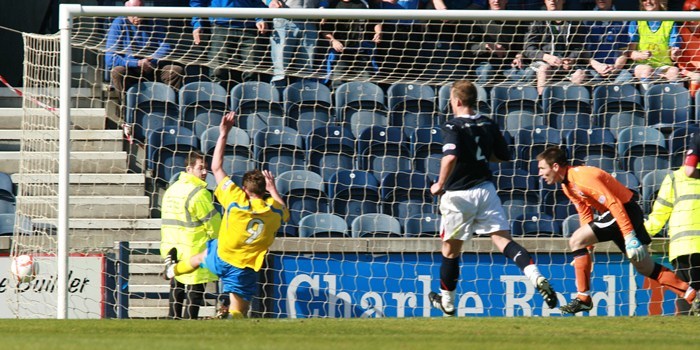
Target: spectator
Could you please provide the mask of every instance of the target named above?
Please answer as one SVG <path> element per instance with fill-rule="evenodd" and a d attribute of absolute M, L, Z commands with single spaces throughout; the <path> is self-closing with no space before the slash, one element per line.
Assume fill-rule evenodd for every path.
<path fill-rule="evenodd" d="M 589 60 L 589 55 L 584 49 L 586 30 L 581 24 L 556 20 L 554 21 L 535 21 L 531 24 L 525 39 L 524 57 L 533 61 L 529 67 L 536 72 L 538 93 L 542 93 L 546 85 L 553 81 L 569 80 L 575 84 L 582 84 L 586 78 L 585 66 Z M 565 0 L 543 0 L 547 11 L 562 11 Z"/>
<path fill-rule="evenodd" d="M 294 67 L 293 71 L 297 74 L 310 74 L 314 69 L 315 49 L 317 45 L 318 34 L 318 27 L 316 21 L 304 20 L 295 20 L 283 18 L 274 18 L 273 23 L 274 30 L 271 39 L 271 55 L 273 66 L 273 76 L 271 81 L 272 85 L 278 88 L 284 88 L 287 84 L 287 74 L 290 68 Z M 328 0 L 264 0 L 269 8 L 321 8 L 328 7 Z"/>
<path fill-rule="evenodd" d="M 232 181 L 222 168 L 227 138 L 235 119 L 235 114 L 232 112 L 225 115 L 221 121 L 219 134 L 212 159 L 212 170 L 217 182 L 215 196 L 226 210 L 220 238 L 207 242 L 206 249 L 198 254 L 186 257 L 178 262 L 174 260 L 167 261 L 164 277 L 168 279 L 195 271 L 201 266 L 209 270 L 221 278 L 224 293 L 230 293 L 230 315 L 234 318 L 246 317 L 253 297 L 257 291 L 258 276 L 268 250 L 274 241 L 276 233 L 283 222 L 288 220 L 289 212 L 276 188 L 273 175 L 268 171 L 253 170 L 245 173 L 240 187 Z"/>
<path fill-rule="evenodd" d="M 692 97 L 695 97 L 696 92 L 700 87 L 700 22 L 696 21 L 689 21 L 683 23 L 680 29 L 681 45 L 680 55 L 677 61 L 678 68 L 680 69 L 682 75 L 690 79 L 689 88 Z M 687 0 L 684 4 L 683 11 L 700 11 L 700 0 Z"/>
<path fill-rule="evenodd" d="M 589 29 L 589 34 L 586 38 L 586 51 L 591 52 L 592 56 L 590 59 L 590 70 L 591 80 L 595 82 L 608 81 L 626 81 L 632 78 L 626 70 L 623 70 L 625 58 L 625 51 L 629 43 L 626 30 L 627 24 L 625 21 L 589 21 L 584 23 Z M 616 11 L 613 0 L 595 0 L 596 6 L 593 11 Z"/>
<path fill-rule="evenodd" d="M 321 36 L 329 41 L 330 47 L 326 58 L 327 74 L 334 87 L 339 85 L 348 80 L 354 79 L 358 76 L 367 80 L 370 76 L 368 70 L 374 70 L 373 52 L 375 45 L 381 41 L 382 24 L 360 19 L 356 20 L 336 20 L 322 21 L 321 30 Z M 365 0 L 341 0 L 333 6 L 338 9 L 369 9 L 369 6 Z"/>
<path fill-rule="evenodd" d="M 691 140 L 691 142 L 687 149 L 686 156 L 684 163 L 685 172 L 686 176 L 695 178 L 700 180 L 700 172 L 697 168 L 700 158 L 700 134 L 696 133 Z"/>
<path fill-rule="evenodd" d="M 137 16 L 120 16 L 113 20 L 109 28 L 106 43 L 106 67 L 110 72 L 112 84 L 116 90 L 122 93 L 131 86 L 142 80 L 153 81 L 160 81 L 178 90 L 181 84 L 183 76 L 183 70 L 180 66 L 166 63 L 164 59 L 172 49 L 165 39 L 165 30 L 152 19 L 143 19 Z M 124 5 L 128 7 L 138 7 L 143 6 L 143 0 L 128 0 Z"/>
<path fill-rule="evenodd" d="M 654 236 L 661 232 L 668 222 L 669 252 L 669 260 L 673 264 L 676 274 L 696 290 L 700 289 L 700 234 L 700 214 L 700 179 L 693 178 L 686 175 L 685 169 L 682 167 L 667 175 L 661 185 L 651 213 L 645 222 L 645 226 L 650 235 Z M 679 298 L 677 305 L 681 306 L 678 310 L 687 311 L 689 307 L 692 314 L 700 316 L 700 298 L 696 297 L 690 305 L 683 299 Z"/>
<path fill-rule="evenodd" d="M 588 247 L 600 242 L 611 241 L 626 255 L 637 272 L 657 282 L 680 297 L 692 302 L 696 296 L 696 291 L 667 268 L 653 260 L 649 255 L 647 249 L 651 239 L 644 225 L 644 215 L 634 197 L 634 193 L 606 172 L 594 166 L 571 166 L 564 150 L 558 147 L 551 147 L 537 155 L 539 174 L 543 181 L 549 185 L 561 184 L 562 191 L 571 201 L 579 214 L 580 226 L 569 239 L 569 246 L 572 252 L 577 292 L 577 296 L 569 303 L 560 308 L 564 313 L 573 314 L 584 311 L 589 311 L 594 307 L 590 289 L 590 282 L 592 267 L 592 260 Z M 601 214 L 594 218 L 594 210 Z"/>
<path fill-rule="evenodd" d="M 384 77 L 390 77 L 394 79 L 405 78 L 418 67 L 417 63 L 421 62 L 419 55 L 425 32 L 425 23 L 417 22 L 413 20 L 386 20 L 382 22 L 382 39 L 377 47 L 375 56 L 378 62 L 379 68 L 379 73 Z M 379 9 L 398 10 L 419 9 L 424 5 L 422 0 L 382 0 L 379 4 Z"/>
<path fill-rule="evenodd" d="M 631 21 L 629 27 L 629 38 L 630 42 L 628 55 L 636 64 L 633 69 L 634 77 L 640 80 L 645 88 L 649 81 L 653 79 L 664 78 L 671 81 L 676 80 L 679 74 L 679 69 L 674 66 L 674 61 L 678 58 L 680 46 L 677 27 L 673 21 Z M 667 0 L 640 0 L 640 10 L 647 11 L 659 11 L 666 10 Z"/>
<path fill-rule="evenodd" d="M 208 54 L 209 60 L 212 65 L 211 74 L 214 80 L 222 82 L 231 88 L 232 83 L 237 83 L 248 81 L 260 80 L 256 67 L 261 62 L 266 46 L 262 45 L 260 35 L 267 32 L 266 22 L 260 18 L 254 20 L 248 19 L 236 19 L 221 17 L 209 17 L 210 35 Z M 266 8 L 261 0 L 190 0 L 190 7 L 235 8 Z M 199 16 L 192 19 L 194 45 L 198 45 L 207 43 L 203 38 L 205 29 Z"/>
<path fill-rule="evenodd" d="M 201 251 L 206 247 L 206 242 L 217 237 L 222 218 L 214 206 L 211 194 L 207 189 L 206 177 L 207 173 L 204 157 L 201 153 L 193 151 L 188 154 L 185 171 L 180 173 L 178 179 L 168 188 L 163 196 L 161 214 L 161 255 L 175 260 L 192 255 Z M 169 318 L 197 319 L 200 306 L 204 305 L 204 295 L 206 283 L 218 280 L 215 275 L 206 270 L 198 270 L 191 273 L 178 276 L 171 280 L 169 307 Z"/>
<path fill-rule="evenodd" d="M 476 72 L 476 83 L 483 86 L 493 79 L 501 80 L 505 77 L 498 77 L 504 74 L 512 79 L 519 80 L 515 72 L 510 69 L 513 65 L 522 66 L 520 62 L 523 57 L 519 55 L 522 50 L 526 31 L 528 26 L 519 22 L 491 20 L 487 21 L 475 21 L 467 31 L 471 34 L 468 40 L 471 44 L 468 49 L 475 57 L 475 66 L 470 71 Z M 494 11 L 505 10 L 509 0 L 489 0 L 489 10 Z"/>

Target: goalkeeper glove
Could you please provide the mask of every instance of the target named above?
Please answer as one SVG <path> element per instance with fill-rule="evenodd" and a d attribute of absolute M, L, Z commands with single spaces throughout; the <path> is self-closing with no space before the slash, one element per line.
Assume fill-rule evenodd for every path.
<path fill-rule="evenodd" d="M 636 233 L 633 231 L 625 236 L 625 245 L 627 257 L 634 262 L 638 262 L 644 259 L 648 254 L 645 246 L 641 244 L 641 243 L 636 236 Z"/>

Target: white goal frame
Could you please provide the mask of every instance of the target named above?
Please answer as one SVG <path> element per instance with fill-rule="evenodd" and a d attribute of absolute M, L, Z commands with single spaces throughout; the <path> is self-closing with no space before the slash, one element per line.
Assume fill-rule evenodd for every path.
<path fill-rule="evenodd" d="M 486 10 L 454 10 L 446 11 L 424 10 L 390 10 L 292 9 L 195 8 L 183 7 L 156 7 L 84 6 L 76 4 L 60 4 L 59 9 L 60 55 L 59 123 L 59 149 L 57 258 L 58 262 L 57 281 L 57 319 L 66 319 L 68 307 L 68 257 L 69 201 L 70 137 L 71 79 L 71 31 L 74 18 L 85 16 L 125 16 L 130 15 L 179 18 L 224 16 L 241 18 L 276 17 L 296 19 L 355 19 L 360 17 L 368 19 L 427 20 L 494 20 L 494 12 Z M 498 12 L 498 19 L 507 21 L 558 20 L 626 20 L 663 20 L 700 21 L 700 13 L 667 11 L 655 12 L 620 11 L 520 11 L 504 10 Z"/>

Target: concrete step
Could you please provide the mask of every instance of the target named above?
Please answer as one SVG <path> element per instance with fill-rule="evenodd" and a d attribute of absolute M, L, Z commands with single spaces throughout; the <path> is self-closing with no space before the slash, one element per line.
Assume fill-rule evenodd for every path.
<path fill-rule="evenodd" d="M 126 241 L 133 242 L 143 240 L 148 240 L 153 242 L 159 246 L 160 236 L 160 219 L 152 219 L 148 218 L 136 219 L 121 219 L 107 218 L 103 219 L 87 218 L 71 218 L 69 221 L 70 232 L 69 237 L 69 246 L 74 249 L 98 250 L 111 249 L 115 248 L 115 242 Z M 34 219 L 33 222 L 39 224 L 47 224 L 57 228 L 57 218 L 44 218 L 42 219 Z M 160 263 L 160 256 L 153 255 L 154 259 L 159 259 L 154 261 Z M 0 250 L 4 247 L 0 239 Z"/>
<path fill-rule="evenodd" d="M 127 169 L 127 154 L 124 150 L 119 152 L 72 152 L 70 159 L 70 173 L 126 173 Z M 18 173 L 21 159 L 28 161 L 40 161 L 51 164 L 43 164 L 41 173 L 58 173 L 58 152 L 1 152 L 2 161 L 0 161 L 0 172 L 4 172 L 10 174 Z M 26 173 L 31 172 L 30 168 Z"/>
<path fill-rule="evenodd" d="M 167 318 L 168 312 L 168 306 L 160 307 L 133 307 L 129 306 L 129 318 L 147 318 L 151 319 L 156 318 Z M 212 317 L 216 314 L 214 306 L 209 306 L 200 308 L 199 317 L 202 318 L 208 317 Z"/>
<path fill-rule="evenodd" d="M 69 174 L 69 194 L 81 196 L 94 195 L 92 196 L 103 195 L 107 196 L 111 195 L 134 196 L 145 195 L 145 176 L 142 174 Z M 57 193 L 58 189 L 58 174 L 27 174 L 20 176 L 18 173 L 11 176 L 13 182 L 22 186 L 22 192 L 26 195 L 45 195 L 48 193 Z"/>
<path fill-rule="evenodd" d="M 19 151 L 23 139 L 24 141 L 24 150 L 41 152 L 52 151 L 58 151 L 58 130 L 29 131 L 17 129 L 18 130 L 0 130 L 0 150 L 9 151 Z M 70 134 L 72 152 L 89 151 L 120 151 L 124 150 L 123 130 L 72 130 Z"/>
<path fill-rule="evenodd" d="M 131 219 L 148 218 L 150 211 L 150 199 L 146 196 L 71 196 L 69 206 L 69 216 L 72 218 L 127 218 Z M 56 218 L 58 214 L 57 211 L 58 196 L 17 196 L 17 211 L 30 213 L 34 216 Z"/>
<path fill-rule="evenodd" d="M 100 130 L 105 129 L 106 113 L 104 108 L 75 108 L 71 110 L 71 121 L 74 129 Z M 0 108 L 0 129 L 13 129 L 18 130 L 22 129 L 22 119 L 26 109 L 20 108 Z M 57 118 L 55 113 L 39 108 L 26 108 L 27 115 L 30 115 L 32 120 L 40 120 L 41 117 L 46 117 L 46 124 L 50 123 L 57 126 Z"/>

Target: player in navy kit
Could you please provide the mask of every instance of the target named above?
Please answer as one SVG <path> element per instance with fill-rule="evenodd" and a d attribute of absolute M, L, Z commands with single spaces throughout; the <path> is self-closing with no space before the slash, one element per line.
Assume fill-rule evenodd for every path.
<path fill-rule="evenodd" d="M 474 235 L 489 235 L 496 246 L 505 256 L 514 261 L 542 295 L 550 309 L 557 306 L 556 294 L 546 278 L 542 276 L 527 250 L 511 239 L 510 227 L 500 200 L 491 179 L 492 175 L 488 165 L 488 161 L 509 161 L 510 157 L 506 141 L 494 121 L 476 112 L 477 92 L 475 85 L 467 81 L 456 81 L 451 88 L 450 103 L 455 116 L 442 126 L 443 146 L 443 154 L 438 181 L 430 187 L 432 195 L 441 195 L 439 206 L 441 214 L 442 261 L 440 272 L 440 293 L 431 292 L 429 298 L 433 306 L 441 310 L 448 315 L 455 315 L 455 296 L 459 273 L 459 263 L 463 242 Z"/>

